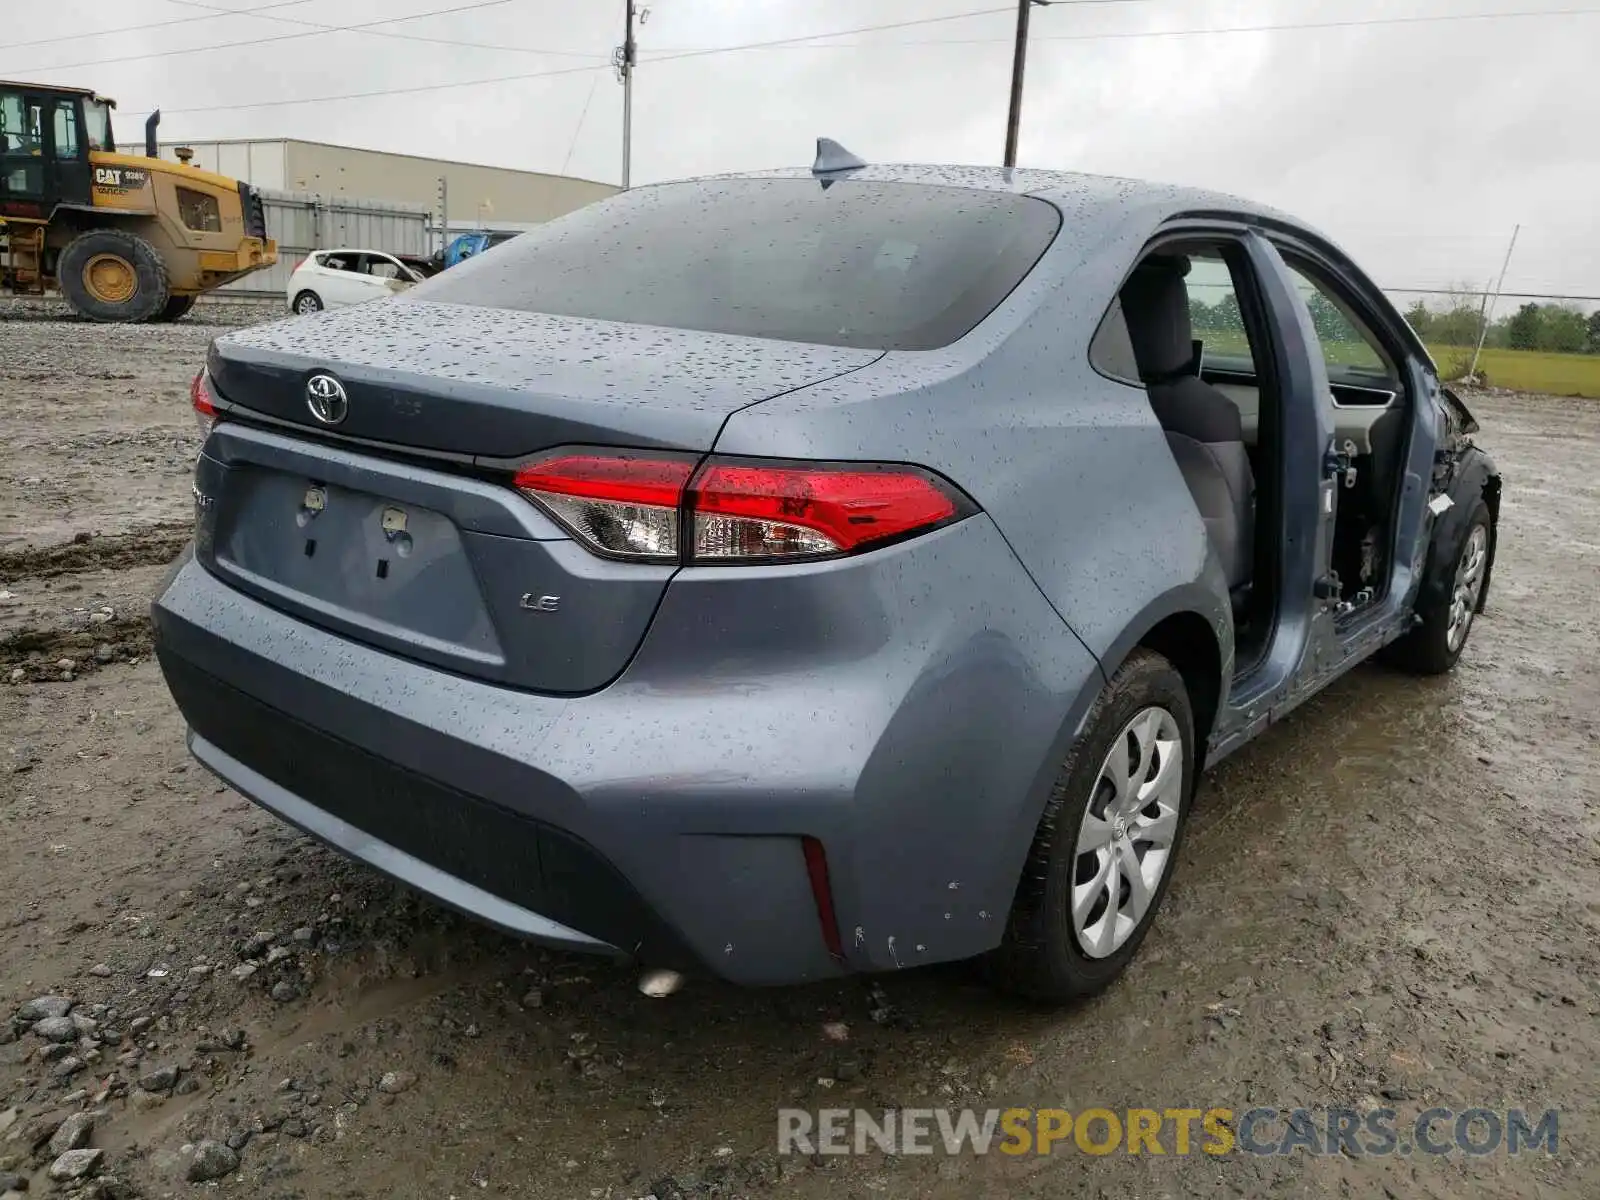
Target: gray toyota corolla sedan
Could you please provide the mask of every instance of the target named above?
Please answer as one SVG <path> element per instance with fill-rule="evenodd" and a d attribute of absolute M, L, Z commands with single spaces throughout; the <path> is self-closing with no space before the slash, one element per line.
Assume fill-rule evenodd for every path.
<path fill-rule="evenodd" d="M 1487 595 L 1501 490 L 1495 466 L 1469 439 L 1476 426 L 1392 305 L 1333 244 L 1284 215 L 1226 196 L 1123 180 L 1022 170 L 867 166 L 827 146 L 814 169 L 643 186 L 564 217 L 390 299 L 228 334 L 213 345 L 191 397 L 208 435 L 194 477 L 196 538 L 153 607 L 160 661 L 201 763 L 280 818 L 440 900 L 538 942 L 766 985 L 984 956 L 1008 987 L 1052 1000 L 1108 984 L 1135 953 L 1169 885 L 1199 773 L 1372 653 L 1429 673 L 1452 666 Z"/>

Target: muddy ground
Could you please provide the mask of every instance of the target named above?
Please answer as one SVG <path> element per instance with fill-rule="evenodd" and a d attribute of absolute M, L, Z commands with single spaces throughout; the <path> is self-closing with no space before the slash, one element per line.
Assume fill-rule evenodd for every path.
<path fill-rule="evenodd" d="M 187 759 L 181 724 L 149 655 L 144 606 L 184 536 L 194 432 L 185 389 L 210 337 L 251 312 L 215 307 L 173 327 L 104 329 L 15 306 L 0 316 L 0 1042 L 0 1169 L 51 1195 L 46 1169 L 62 1146 L 86 1137 L 107 1195 L 186 1196 L 210 1186 L 250 1197 L 762 1197 L 1187 1196 L 1592 1197 L 1600 1193 L 1600 684 L 1595 673 L 1600 622 L 1600 404 L 1540 397 L 1484 395 L 1472 400 L 1508 480 L 1494 596 L 1456 673 L 1430 682 L 1363 667 L 1207 779 L 1167 906 L 1136 964 L 1105 996 L 1069 1012 L 1044 1013 L 997 1000 L 963 968 L 783 991 L 741 991 L 699 979 L 665 1002 L 642 999 L 628 970 L 542 952 L 473 925 L 311 843 L 228 791 Z M 1036 1156 L 815 1158 L 775 1154 L 778 1107 L 1111 1107 L 1394 1106 L 1405 1121 L 1428 1106 L 1561 1109 L 1559 1153 L 1473 1157 Z M 47 994 L 73 1002 L 53 1044 L 9 1018 Z"/>

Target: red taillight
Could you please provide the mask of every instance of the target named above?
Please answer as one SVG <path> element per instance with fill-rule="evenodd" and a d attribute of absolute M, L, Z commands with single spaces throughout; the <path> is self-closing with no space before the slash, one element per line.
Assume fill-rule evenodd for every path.
<path fill-rule="evenodd" d="M 824 847 L 819 840 L 808 836 L 802 838 L 802 846 L 808 877 L 813 894 L 823 941 L 831 956 L 842 961 L 844 957 L 842 942 L 834 904 Z"/>
<path fill-rule="evenodd" d="M 514 486 L 544 506 L 562 524 L 595 551 L 609 556 L 649 561 L 677 561 L 679 557 L 680 506 L 686 484 L 694 468 L 694 460 L 641 455 L 565 453 L 526 466 L 515 473 Z"/>
<path fill-rule="evenodd" d="M 203 436 L 209 434 L 219 418 L 215 395 L 211 388 L 208 372 L 203 369 L 193 379 L 190 389 L 191 403 Z"/>
<path fill-rule="evenodd" d="M 691 458 L 642 452 L 562 451 L 517 470 L 513 484 L 595 552 L 611 557 L 644 561 L 722 564 L 786 561 L 843 555 L 932 529 L 972 512 L 971 502 L 939 478 L 916 467 L 866 464 L 794 464 L 708 459 L 697 472 Z"/>
<path fill-rule="evenodd" d="M 958 514 L 957 496 L 933 477 L 912 467 L 874 467 L 772 466 L 712 461 L 697 474 L 690 488 L 689 505 L 693 515 L 693 557 L 698 561 L 777 559 L 845 553 L 942 524 Z"/>

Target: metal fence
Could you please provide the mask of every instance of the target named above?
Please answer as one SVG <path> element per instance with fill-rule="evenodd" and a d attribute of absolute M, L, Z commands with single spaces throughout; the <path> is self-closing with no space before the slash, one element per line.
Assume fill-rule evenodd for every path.
<path fill-rule="evenodd" d="M 278 242 L 278 261 L 273 267 L 254 272 L 218 290 L 222 294 L 241 296 L 284 296 L 293 269 L 313 250 L 346 247 L 369 248 L 401 254 L 424 254 L 429 252 L 429 212 L 423 207 L 371 200 L 333 199 L 309 193 L 282 192 L 262 189 L 267 235 Z"/>

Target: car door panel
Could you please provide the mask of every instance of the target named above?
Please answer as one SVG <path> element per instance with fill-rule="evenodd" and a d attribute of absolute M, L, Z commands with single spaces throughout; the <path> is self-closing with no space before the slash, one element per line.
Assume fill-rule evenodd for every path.
<path fill-rule="evenodd" d="M 347 281 L 348 273 L 343 267 L 333 265 L 341 260 L 330 255 L 322 258 L 315 269 L 314 276 L 315 288 L 322 299 L 324 306 L 329 308 L 341 306 L 348 303 Z"/>
<path fill-rule="evenodd" d="M 352 265 L 344 282 L 346 299 L 346 304 L 359 304 L 374 298 L 377 294 L 377 281 L 367 272 L 367 255 L 353 255 L 351 261 Z"/>
<path fill-rule="evenodd" d="M 1337 501 L 1336 486 L 1326 454 L 1335 439 L 1329 385 L 1310 314 L 1276 248 L 1257 231 L 1246 234 L 1244 244 L 1260 288 L 1280 393 L 1280 418 L 1278 531 L 1278 615 L 1273 639 L 1258 670 L 1242 682 L 1233 699 L 1241 733 L 1265 711 L 1274 719 L 1298 703 L 1334 635 L 1332 599 L 1326 593 Z"/>

